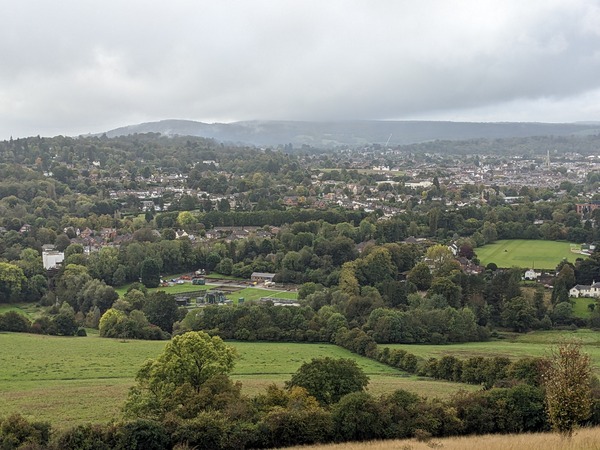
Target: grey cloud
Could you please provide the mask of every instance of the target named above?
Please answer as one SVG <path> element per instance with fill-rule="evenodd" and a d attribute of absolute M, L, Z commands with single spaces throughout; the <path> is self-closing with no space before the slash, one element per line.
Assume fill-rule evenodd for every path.
<path fill-rule="evenodd" d="M 437 119 L 561 121 L 600 119 L 600 112 L 593 102 L 600 87 L 600 9 L 594 0 L 472 1 L 427 0 L 416 2 L 378 1 L 183 1 L 162 2 L 141 0 L 90 2 L 67 0 L 58 3 L 38 0 L 0 7 L 3 17 L 10 17 L 0 29 L 0 138 L 38 134 L 72 134 L 98 131 L 139 121 L 175 118 L 215 121 L 262 119 Z"/>

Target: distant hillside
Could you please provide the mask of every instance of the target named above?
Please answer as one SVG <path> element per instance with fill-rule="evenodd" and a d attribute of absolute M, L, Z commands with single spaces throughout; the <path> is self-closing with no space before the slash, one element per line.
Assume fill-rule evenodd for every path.
<path fill-rule="evenodd" d="M 267 121 L 249 121 L 224 124 L 220 123 L 210 124 L 186 120 L 164 120 L 123 127 L 106 132 L 107 136 L 112 137 L 137 133 L 157 132 L 166 135 L 195 136 L 210 138 L 225 142 L 255 145 L 281 145 L 290 143 L 296 146 L 305 144 L 317 147 L 328 147 L 340 145 L 358 145 L 374 143 L 384 144 L 389 140 L 389 145 L 408 144 L 438 140 L 461 140 L 483 138 L 489 139 L 540 136 L 558 136 L 600 134 L 600 123 L 555 124 L 545 123 L 480 123 L 458 122 L 416 121 L 355 121 L 331 122 Z"/>

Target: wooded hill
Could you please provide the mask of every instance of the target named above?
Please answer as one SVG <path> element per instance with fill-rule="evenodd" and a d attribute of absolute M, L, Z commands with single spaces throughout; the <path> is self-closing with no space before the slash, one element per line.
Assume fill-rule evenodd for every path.
<path fill-rule="evenodd" d="M 106 132 L 107 137 L 113 137 L 138 133 L 160 133 L 164 135 L 196 136 L 215 139 L 221 141 L 257 145 L 281 145 L 290 143 L 296 146 L 307 145 L 319 147 L 330 147 L 342 145 L 362 145 L 375 143 L 393 145 L 403 145 L 438 140 L 452 140 L 518 138 L 537 136 L 562 136 L 599 134 L 600 124 L 596 123 L 555 124 L 545 123 L 486 123 L 423 121 L 351 121 L 329 122 L 271 121 L 251 121 L 211 124 L 187 120 L 162 120 L 117 128 Z"/>

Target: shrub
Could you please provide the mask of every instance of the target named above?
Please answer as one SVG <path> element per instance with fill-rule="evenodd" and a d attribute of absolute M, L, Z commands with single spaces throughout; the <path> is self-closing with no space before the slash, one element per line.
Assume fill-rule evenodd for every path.
<path fill-rule="evenodd" d="M 10 449 L 17 448 L 28 445 L 34 448 L 38 445 L 42 447 L 47 446 L 49 439 L 51 427 L 49 423 L 43 422 L 30 422 L 22 416 L 18 414 L 14 414 L 0 420 L 0 448 L 5 449 Z"/>
<path fill-rule="evenodd" d="M 15 311 L 9 311 L 3 314 L 0 314 L 0 331 L 21 332 L 26 332 L 30 331 L 31 323 L 28 318 L 21 314 Z"/>
<path fill-rule="evenodd" d="M 94 424 L 86 424 L 77 426 L 60 432 L 54 436 L 52 448 L 59 450 L 109 450 L 116 447 L 115 436 L 115 429 L 111 427 Z"/>
<path fill-rule="evenodd" d="M 381 438 L 385 436 L 385 427 L 377 404 L 371 395 L 364 392 L 354 392 L 343 397 L 332 409 L 332 417 L 335 435 L 337 439 L 345 441 L 361 441 Z"/>
<path fill-rule="evenodd" d="M 123 424 L 118 430 L 117 448 L 125 450 L 162 450 L 171 446 L 171 439 L 164 426 L 160 423 L 155 421 L 144 419 L 137 419 L 137 420 Z"/>

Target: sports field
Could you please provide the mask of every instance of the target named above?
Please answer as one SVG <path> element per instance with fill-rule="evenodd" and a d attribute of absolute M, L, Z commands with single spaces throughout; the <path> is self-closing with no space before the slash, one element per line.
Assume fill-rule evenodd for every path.
<path fill-rule="evenodd" d="M 576 258 L 583 256 L 576 253 L 571 252 L 571 244 L 567 242 L 562 242 L 539 240 L 503 240 L 474 249 L 482 265 L 485 266 L 490 263 L 494 263 L 500 268 L 520 267 L 518 268 L 555 269 L 559 262 L 565 258 L 569 261 L 575 262 Z"/>

